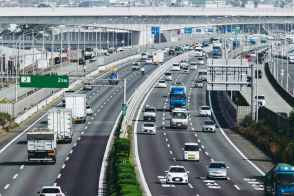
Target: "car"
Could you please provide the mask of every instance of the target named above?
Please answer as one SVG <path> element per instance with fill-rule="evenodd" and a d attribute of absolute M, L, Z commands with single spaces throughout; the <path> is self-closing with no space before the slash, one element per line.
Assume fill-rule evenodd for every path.
<path fill-rule="evenodd" d="M 152 64 L 153 63 L 153 59 L 151 58 L 147 58 L 145 62 L 147 64 Z"/>
<path fill-rule="evenodd" d="M 167 82 L 164 80 L 159 80 L 157 86 L 159 88 L 166 88 L 167 86 Z"/>
<path fill-rule="evenodd" d="M 88 116 L 92 116 L 93 114 L 93 112 L 90 105 L 87 105 L 86 108 L 86 115 Z"/>
<path fill-rule="evenodd" d="M 208 73 L 207 69 L 200 69 L 198 73 L 198 78 L 203 81 L 207 81 L 207 77 Z"/>
<path fill-rule="evenodd" d="M 183 68 L 188 67 L 188 61 L 186 60 L 181 60 L 180 64 L 180 68 Z"/>
<path fill-rule="evenodd" d="M 86 65 L 86 63 L 85 59 L 81 58 L 80 60 L 79 58 L 79 65 Z"/>
<path fill-rule="evenodd" d="M 229 167 L 228 168 L 224 162 L 217 161 L 213 161 L 212 163 L 211 161 L 207 169 L 207 178 L 209 179 L 216 178 L 227 179 L 227 170 Z"/>
<path fill-rule="evenodd" d="M 190 70 L 197 70 L 197 63 L 195 62 L 190 62 Z"/>
<path fill-rule="evenodd" d="M 132 70 L 135 71 L 135 70 L 139 70 L 140 66 L 138 62 L 134 62 L 132 66 Z"/>
<path fill-rule="evenodd" d="M 262 78 L 262 71 L 258 69 L 259 70 L 255 70 L 255 78 Z"/>
<path fill-rule="evenodd" d="M 180 184 L 188 184 L 188 177 L 189 171 L 186 170 L 184 166 L 176 165 L 172 166 L 170 166 L 168 171 L 165 171 L 166 175 L 166 182 L 167 184 L 171 183 Z"/>
<path fill-rule="evenodd" d="M 259 106 L 265 106 L 266 102 L 265 96 L 263 95 L 257 95 L 259 96 L 255 96 L 255 101 L 257 101 Z"/>
<path fill-rule="evenodd" d="M 291 64 L 293 64 L 294 62 L 294 55 L 289 55 L 288 59 L 288 63 Z"/>
<path fill-rule="evenodd" d="M 197 64 L 200 65 L 204 65 L 205 63 L 204 57 L 198 57 L 197 60 Z"/>
<path fill-rule="evenodd" d="M 41 191 L 37 193 L 39 193 L 39 196 L 65 196 L 65 195 L 62 191 L 60 186 L 43 186 Z"/>
<path fill-rule="evenodd" d="M 154 123 L 147 122 L 143 124 L 142 127 L 142 133 L 151 134 L 156 134 L 156 127 Z"/>
<path fill-rule="evenodd" d="M 184 47 L 183 45 L 183 49 L 186 51 L 190 50 L 189 49 L 189 45 L 185 45 Z"/>
<path fill-rule="evenodd" d="M 172 81 L 172 73 L 169 71 L 167 71 L 164 76 L 165 80 L 168 81 Z"/>
<path fill-rule="evenodd" d="M 180 65 L 178 63 L 174 63 L 172 66 L 172 71 L 180 71 Z"/>
<path fill-rule="evenodd" d="M 212 114 L 212 112 L 209 106 L 201 106 L 199 110 L 200 117 L 201 116 L 211 116 Z"/>
<path fill-rule="evenodd" d="M 202 126 L 202 131 L 205 132 L 215 132 L 216 130 L 216 126 L 214 121 L 210 120 L 206 120 Z"/>
<path fill-rule="evenodd" d="M 115 50 L 118 52 L 122 52 L 126 50 L 126 49 L 122 47 L 119 47 Z"/>
<path fill-rule="evenodd" d="M 114 47 L 110 47 L 109 49 L 108 47 L 108 52 L 111 54 L 115 52 L 116 50 L 116 48 Z"/>
<path fill-rule="evenodd" d="M 84 83 L 83 88 L 83 90 L 92 90 L 92 88 L 91 83 Z"/>
<path fill-rule="evenodd" d="M 187 73 L 186 74 L 190 73 L 188 66 L 183 68 L 183 73 Z"/>
<path fill-rule="evenodd" d="M 245 57 L 246 60 L 250 62 L 251 62 L 253 58 L 252 58 L 251 54 L 246 54 Z"/>
<path fill-rule="evenodd" d="M 195 80 L 194 83 L 194 87 L 197 88 L 203 88 L 204 86 L 204 82 L 201 80 Z"/>
<path fill-rule="evenodd" d="M 209 45 L 208 41 L 203 41 L 202 43 L 202 47 L 208 47 Z"/>
<path fill-rule="evenodd" d="M 184 144 L 184 148 L 182 150 L 184 151 L 183 156 L 183 160 L 190 160 L 199 161 L 199 156 L 200 152 L 199 154 L 200 149 L 198 143 L 196 143 L 188 142 Z"/>
<path fill-rule="evenodd" d="M 174 48 L 170 48 L 168 54 L 171 55 L 175 55 L 175 49 Z"/>
<path fill-rule="evenodd" d="M 146 121 L 154 121 L 155 123 L 156 119 L 156 107 L 149 105 L 145 105 L 143 115 L 143 120 Z"/>

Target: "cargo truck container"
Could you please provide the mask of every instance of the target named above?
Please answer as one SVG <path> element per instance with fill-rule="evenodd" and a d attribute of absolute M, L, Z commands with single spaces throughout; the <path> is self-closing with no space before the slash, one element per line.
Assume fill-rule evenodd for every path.
<path fill-rule="evenodd" d="M 56 134 L 57 141 L 71 143 L 72 141 L 73 132 L 72 127 L 72 111 L 69 109 L 62 109 L 54 108 L 50 110 L 49 109 L 47 119 L 48 117 L 48 129 L 53 130 Z"/>
<path fill-rule="evenodd" d="M 85 123 L 86 121 L 86 94 L 65 94 L 65 108 L 67 109 L 71 109 L 72 113 L 73 124 L 74 123 Z"/>
<path fill-rule="evenodd" d="M 186 87 L 184 86 L 171 86 L 170 93 L 170 109 L 176 108 L 186 108 L 187 104 L 186 89 Z"/>
<path fill-rule="evenodd" d="M 50 162 L 54 164 L 55 164 L 56 160 L 56 148 L 57 144 L 56 137 L 56 133 L 52 130 L 45 128 L 36 128 L 32 130 L 27 132 L 27 146 L 28 158 L 28 162 Z"/>
<path fill-rule="evenodd" d="M 160 50 L 153 52 L 153 64 L 157 64 L 158 65 L 163 63 L 164 61 L 164 51 Z"/>

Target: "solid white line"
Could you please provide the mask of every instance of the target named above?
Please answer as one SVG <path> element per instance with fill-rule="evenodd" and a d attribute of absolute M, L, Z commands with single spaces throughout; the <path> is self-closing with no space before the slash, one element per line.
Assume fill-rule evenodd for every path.
<path fill-rule="evenodd" d="M 193 189 L 193 187 L 189 182 L 188 184 L 191 189 Z"/>
<path fill-rule="evenodd" d="M 19 138 L 25 133 L 29 130 L 38 122 L 44 117 L 48 114 L 46 113 L 43 115 L 32 124 L 26 129 L 23 131 L 13 139 L 0 150 L 0 154 L 5 150 L 14 142 Z"/>
<path fill-rule="evenodd" d="M 266 174 L 258 167 L 244 155 L 228 137 L 223 130 L 220 125 L 213 111 L 213 109 L 212 109 L 212 113 L 215 120 L 222 134 L 225 138 L 238 153 L 251 165 L 262 175 L 264 176 Z M 212 108 L 211 99 L 211 94 L 209 90 L 209 104 L 211 108 Z"/>
<path fill-rule="evenodd" d="M 236 185 L 233 186 L 238 190 L 240 190 L 240 188 Z"/>
<path fill-rule="evenodd" d="M 64 169 L 66 165 L 64 164 L 63 163 L 62 169 Z"/>
<path fill-rule="evenodd" d="M 13 177 L 13 179 L 16 179 L 18 176 L 18 174 L 15 174 Z"/>
<path fill-rule="evenodd" d="M 20 168 L 21 171 L 24 167 L 24 165 L 21 165 Z"/>
<path fill-rule="evenodd" d="M 59 179 L 61 176 L 61 174 L 58 174 L 57 178 Z"/>
<path fill-rule="evenodd" d="M 7 184 L 4 188 L 5 191 L 10 185 L 11 184 Z"/>

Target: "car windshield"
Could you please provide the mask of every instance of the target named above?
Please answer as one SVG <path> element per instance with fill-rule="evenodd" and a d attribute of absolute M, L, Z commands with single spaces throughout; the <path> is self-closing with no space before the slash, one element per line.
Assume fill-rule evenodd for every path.
<path fill-rule="evenodd" d="M 190 63 L 191 66 L 196 66 L 198 64 L 194 63 Z"/>
<path fill-rule="evenodd" d="M 57 188 L 44 188 L 44 190 L 43 188 L 41 193 L 60 193 L 59 189 Z"/>
<path fill-rule="evenodd" d="M 211 163 L 209 167 L 210 168 L 226 168 L 225 164 L 223 163 Z"/>
<path fill-rule="evenodd" d="M 145 108 L 145 112 L 155 112 L 157 111 L 153 108 Z"/>
<path fill-rule="evenodd" d="M 199 151 L 199 146 L 197 145 L 185 145 L 185 146 L 184 150 L 187 151 Z"/>
<path fill-rule="evenodd" d="M 165 76 L 168 76 L 173 75 L 169 72 L 165 73 Z"/>
<path fill-rule="evenodd" d="M 170 95 L 172 100 L 185 100 L 186 98 L 186 96 L 182 94 L 178 95 L 179 94 L 173 94 L 171 95 Z"/>
<path fill-rule="evenodd" d="M 205 59 L 203 58 L 198 58 L 198 61 L 203 61 Z"/>
<path fill-rule="evenodd" d="M 205 71 L 199 71 L 199 75 L 207 75 L 207 72 Z"/>
<path fill-rule="evenodd" d="M 203 81 L 201 80 L 197 80 L 194 82 L 199 83 L 203 83 Z"/>
<path fill-rule="evenodd" d="M 179 64 L 173 64 L 173 67 L 179 67 Z"/>
<path fill-rule="evenodd" d="M 206 121 L 205 120 L 204 125 L 214 125 L 214 122 L 212 121 Z"/>
<path fill-rule="evenodd" d="M 159 83 L 167 83 L 164 81 L 159 81 Z"/>
<path fill-rule="evenodd" d="M 86 106 L 86 109 L 90 109 L 91 107 L 90 106 Z"/>
<path fill-rule="evenodd" d="M 187 114 L 183 112 L 173 112 L 172 115 L 173 118 L 182 119 L 186 119 L 187 118 Z"/>
<path fill-rule="evenodd" d="M 263 96 L 258 96 L 258 99 L 260 100 L 264 100 L 266 98 Z M 257 97 L 257 96 L 255 96 L 255 100 Z"/>
<path fill-rule="evenodd" d="M 150 123 L 146 123 L 145 125 L 144 123 L 144 127 L 154 127 L 154 124 Z"/>
<path fill-rule="evenodd" d="M 207 106 L 203 106 L 202 105 L 201 110 L 209 110 L 211 109 Z"/>
<path fill-rule="evenodd" d="M 195 49 L 195 51 L 200 52 L 202 52 L 202 49 Z"/>
<path fill-rule="evenodd" d="M 174 167 L 170 168 L 169 172 L 176 173 L 185 173 L 186 171 L 184 168 L 180 167 Z"/>
<path fill-rule="evenodd" d="M 290 186 L 294 186 L 294 174 L 279 174 L 278 173 L 277 178 L 279 185 Z"/>

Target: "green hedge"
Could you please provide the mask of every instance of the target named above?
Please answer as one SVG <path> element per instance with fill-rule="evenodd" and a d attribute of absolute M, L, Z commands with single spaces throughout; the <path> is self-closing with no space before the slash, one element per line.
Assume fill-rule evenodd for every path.
<path fill-rule="evenodd" d="M 294 107 L 294 98 L 282 87 L 281 86 L 273 76 L 270 71 L 269 68 L 269 66 L 267 62 L 265 65 L 265 73 L 269 81 L 273 87 L 284 100 L 292 107 Z"/>
<path fill-rule="evenodd" d="M 142 191 L 138 182 L 134 169 L 133 165 L 129 162 L 130 156 L 130 140 L 126 138 L 120 138 L 116 137 L 112 148 L 110 154 L 107 170 L 107 175 L 106 179 L 107 187 L 107 195 L 116 196 L 142 196 Z"/>

